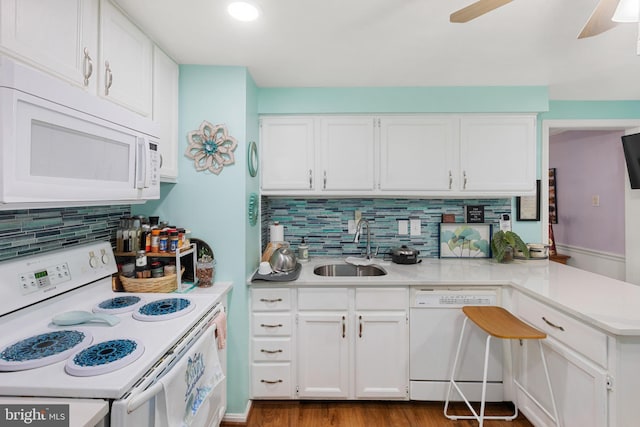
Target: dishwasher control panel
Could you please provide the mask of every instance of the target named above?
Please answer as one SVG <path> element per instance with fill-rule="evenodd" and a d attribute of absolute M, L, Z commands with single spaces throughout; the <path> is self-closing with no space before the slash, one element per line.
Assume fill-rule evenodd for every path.
<path fill-rule="evenodd" d="M 467 305 L 497 305 L 497 295 L 496 291 L 490 290 L 417 290 L 413 292 L 413 295 L 411 307 L 417 308 L 436 307 L 461 307 Z"/>

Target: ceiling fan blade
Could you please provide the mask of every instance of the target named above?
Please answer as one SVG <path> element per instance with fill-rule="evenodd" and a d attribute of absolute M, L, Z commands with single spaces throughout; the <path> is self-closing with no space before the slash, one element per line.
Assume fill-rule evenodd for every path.
<path fill-rule="evenodd" d="M 472 4 L 455 12 L 450 15 L 450 22 L 455 23 L 464 23 L 476 18 L 491 11 L 511 2 L 513 0 L 479 0 Z"/>
<path fill-rule="evenodd" d="M 619 2 L 619 0 L 600 0 L 589 19 L 578 36 L 578 39 L 594 36 L 602 33 L 616 26 L 618 24 L 611 20 L 614 13 Z"/>

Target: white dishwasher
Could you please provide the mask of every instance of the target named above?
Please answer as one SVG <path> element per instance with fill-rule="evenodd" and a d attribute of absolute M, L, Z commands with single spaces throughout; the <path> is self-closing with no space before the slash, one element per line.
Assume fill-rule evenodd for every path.
<path fill-rule="evenodd" d="M 410 400 L 445 401 L 449 379 L 464 317 L 461 307 L 465 305 L 499 305 L 497 289 L 439 288 L 412 288 L 411 293 L 410 320 Z M 481 388 L 486 339 L 487 335 L 472 324 L 466 328 L 464 345 L 461 351 L 461 362 L 456 378 L 460 387 L 471 401 L 479 401 L 481 396 Z M 487 401 L 503 401 L 502 372 L 503 345 L 492 345 L 489 362 L 487 393 Z M 452 400 L 460 400 L 460 396 L 452 391 Z"/>

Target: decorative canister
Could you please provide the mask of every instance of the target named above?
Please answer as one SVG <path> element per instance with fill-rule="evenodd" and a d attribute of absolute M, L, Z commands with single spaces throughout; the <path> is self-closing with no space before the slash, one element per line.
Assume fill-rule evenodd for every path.
<path fill-rule="evenodd" d="M 215 261 L 210 255 L 204 255 L 197 260 L 196 275 L 198 282 L 198 287 L 208 287 L 212 286 L 213 282 Z"/>

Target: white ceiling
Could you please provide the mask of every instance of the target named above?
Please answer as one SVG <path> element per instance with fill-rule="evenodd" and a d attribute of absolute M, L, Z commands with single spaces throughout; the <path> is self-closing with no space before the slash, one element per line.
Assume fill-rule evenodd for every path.
<path fill-rule="evenodd" d="M 226 13 L 227 0 L 115 0 L 169 55 L 182 64 L 245 65 L 259 87 L 328 87 L 548 85 L 551 100 L 607 100 L 640 99 L 640 58 L 637 54 L 638 24 L 622 24 L 597 36 L 580 40 L 576 38 L 599 0 L 517 0 L 465 24 L 449 23 L 449 14 L 471 3 L 475 0 L 256 0 L 264 13 L 259 21 L 251 23 L 234 22 Z"/>

